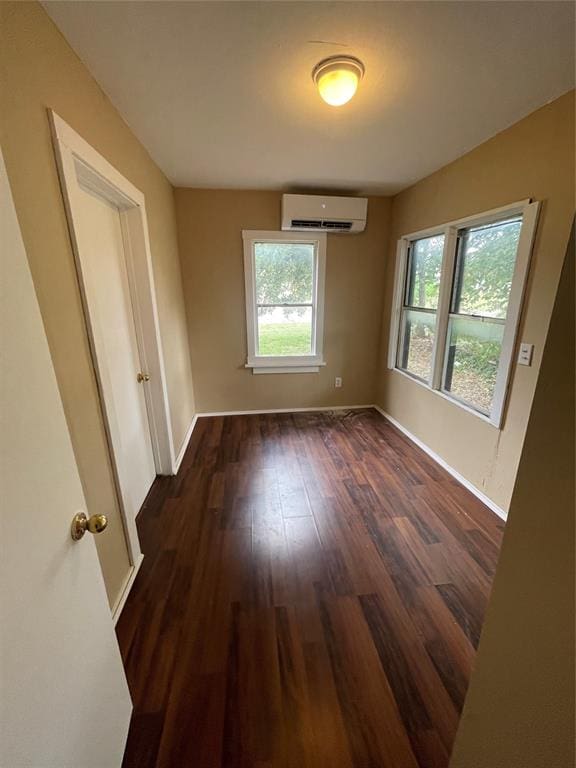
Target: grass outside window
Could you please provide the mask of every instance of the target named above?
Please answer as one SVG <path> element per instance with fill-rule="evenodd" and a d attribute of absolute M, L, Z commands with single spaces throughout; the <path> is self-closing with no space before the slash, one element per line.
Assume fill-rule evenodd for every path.
<path fill-rule="evenodd" d="M 287 323 L 263 323 L 259 325 L 259 354 L 263 356 L 282 356 L 310 354 L 311 346 L 311 324 L 306 322 L 291 322 Z"/>

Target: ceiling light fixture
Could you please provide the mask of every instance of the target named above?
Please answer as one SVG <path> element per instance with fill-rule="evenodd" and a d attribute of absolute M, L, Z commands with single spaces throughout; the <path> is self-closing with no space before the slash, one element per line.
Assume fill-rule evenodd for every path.
<path fill-rule="evenodd" d="M 340 106 L 348 102 L 355 95 L 359 82 L 363 77 L 365 70 L 363 63 L 357 58 L 350 56 L 332 56 L 321 61 L 313 68 L 312 77 L 323 100 L 331 106 Z"/>

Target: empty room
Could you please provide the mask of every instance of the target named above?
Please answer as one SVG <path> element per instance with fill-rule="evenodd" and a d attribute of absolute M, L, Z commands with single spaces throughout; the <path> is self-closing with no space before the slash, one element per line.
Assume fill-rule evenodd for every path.
<path fill-rule="evenodd" d="M 0 768 L 574 768 L 575 528 L 575 4 L 561 0 L 401 0 L 374 2 L 109 0 L 0 1 L 0 337 Z"/>

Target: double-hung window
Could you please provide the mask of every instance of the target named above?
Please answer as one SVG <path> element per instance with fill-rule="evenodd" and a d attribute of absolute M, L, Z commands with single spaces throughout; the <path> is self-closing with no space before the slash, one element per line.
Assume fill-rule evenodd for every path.
<path fill-rule="evenodd" d="M 254 373 L 315 372 L 323 365 L 323 318 L 326 235 L 322 233 L 315 235 L 307 233 L 243 231 L 248 355 L 246 366 L 252 368 Z"/>
<path fill-rule="evenodd" d="M 397 367 L 424 381 L 429 381 L 432 372 L 437 320 L 438 304 L 445 234 L 440 234 L 415 240 L 410 243 L 407 252 L 407 275 L 405 280 L 401 324 L 401 340 L 398 346 Z"/>
<path fill-rule="evenodd" d="M 389 367 L 396 369 L 485 418 L 497 426 L 501 425 L 521 306 L 539 203 L 523 202 L 403 237 L 398 244 L 395 293 L 390 342 Z"/>

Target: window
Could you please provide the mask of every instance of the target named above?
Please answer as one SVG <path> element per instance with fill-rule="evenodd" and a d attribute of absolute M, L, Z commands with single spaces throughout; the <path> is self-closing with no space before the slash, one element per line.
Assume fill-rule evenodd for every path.
<path fill-rule="evenodd" d="M 443 389 L 487 414 L 491 412 L 505 327 L 522 219 L 517 217 L 513 220 L 464 229 L 459 236 L 450 312 Z"/>
<path fill-rule="evenodd" d="M 399 358 L 397 362 L 398 367 L 425 381 L 430 379 L 433 363 L 433 354 L 444 241 L 444 234 L 420 239 L 411 242 L 409 247 L 407 273 L 401 323 L 401 338 L 399 346 Z"/>
<path fill-rule="evenodd" d="M 396 275 L 395 299 L 390 344 L 389 367 L 394 368 L 500 426 L 513 353 L 522 298 L 539 204 L 526 201 L 448 224 L 432 230 L 404 237 L 399 242 Z"/>
<path fill-rule="evenodd" d="M 248 354 L 247 367 L 252 367 L 254 373 L 303 372 L 315 372 L 324 364 L 322 352 L 323 334 L 323 307 L 326 235 L 322 233 L 314 236 L 304 233 L 243 231 L 244 249 Z"/>

